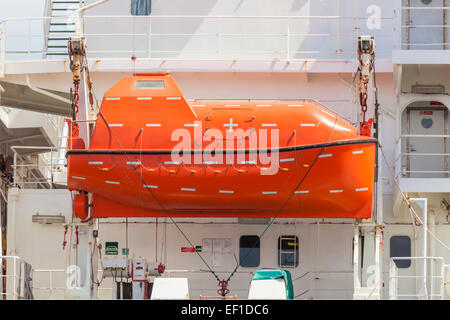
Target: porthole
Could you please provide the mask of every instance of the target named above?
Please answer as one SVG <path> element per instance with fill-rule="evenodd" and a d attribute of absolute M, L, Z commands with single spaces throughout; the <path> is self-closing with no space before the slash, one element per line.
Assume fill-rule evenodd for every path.
<path fill-rule="evenodd" d="M 428 5 L 433 1 L 431 0 L 421 0 L 421 1 L 424 5 Z"/>
<path fill-rule="evenodd" d="M 428 129 L 432 127 L 433 125 L 433 120 L 430 118 L 424 118 L 421 120 L 421 124 L 423 128 Z"/>

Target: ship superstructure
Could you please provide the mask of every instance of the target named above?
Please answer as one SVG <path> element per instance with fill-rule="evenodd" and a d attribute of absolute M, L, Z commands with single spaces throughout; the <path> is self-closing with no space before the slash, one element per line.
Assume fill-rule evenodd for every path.
<path fill-rule="evenodd" d="M 225 294 L 247 300 L 253 273 L 264 268 L 287 269 L 292 275 L 294 299 L 447 299 L 450 256 L 450 203 L 448 111 L 449 62 L 446 1 L 288 1 L 197 1 L 110 0 L 106 1 L 47 1 L 43 17 L 4 19 L 1 25 L 0 60 L 0 148 L 3 281 L 0 285 L 4 298 L 105 298 L 150 298 L 154 279 L 186 279 L 190 299 Z M 276 175 L 259 175 L 266 165 L 245 157 L 244 163 L 218 164 L 218 157 L 188 165 L 171 157 L 175 141 L 169 142 L 169 135 L 179 128 L 194 134 L 198 126 L 202 137 L 215 127 L 223 134 L 239 129 L 279 129 L 282 145 L 264 148 L 271 154 L 286 149 Z M 306 188 L 295 188 L 307 171 L 312 173 Z M 195 140 L 188 146 L 194 158 L 196 148 L 209 145 Z M 320 145 L 309 156 L 304 150 L 312 145 Z M 342 149 L 341 142 L 357 141 L 347 149 Z M 294 204 L 284 206 L 292 192 Z M 251 154 L 244 139 L 243 154 Z"/>

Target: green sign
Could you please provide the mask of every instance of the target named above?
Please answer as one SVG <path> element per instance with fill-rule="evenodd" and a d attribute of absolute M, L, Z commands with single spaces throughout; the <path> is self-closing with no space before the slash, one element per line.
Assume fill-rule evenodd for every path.
<path fill-rule="evenodd" d="M 202 246 L 201 245 L 197 245 L 196 247 L 195 245 L 195 251 L 198 252 L 202 252 Z"/>
<path fill-rule="evenodd" d="M 106 242 L 105 245 L 105 254 L 108 255 L 118 255 L 118 242 Z"/>

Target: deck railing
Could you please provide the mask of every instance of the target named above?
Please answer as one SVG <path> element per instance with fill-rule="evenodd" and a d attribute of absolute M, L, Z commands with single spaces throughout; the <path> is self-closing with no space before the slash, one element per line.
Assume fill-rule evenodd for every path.
<path fill-rule="evenodd" d="M 17 256 L 6 256 L 0 255 L 0 300 L 16 300 L 24 298 L 25 285 L 24 268 L 25 261 Z M 3 275 L 3 266 L 5 263 L 7 266 L 7 273 Z M 6 287 L 2 287 L 5 282 Z"/>
<path fill-rule="evenodd" d="M 450 170 L 449 165 L 450 155 L 448 143 L 450 135 L 420 134 L 401 134 L 399 139 L 396 142 L 395 173 L 397 178 L 450 178 Z M 410 143 L 416 139 L 423 139 L 427 143 L 439 145 L 439 150 L 443 150 L 443 152 L 418 152 L 410 147 Z M 439 161 L 439 165 L 435 164 L 438 159 Z"/>
<path fill-rule="evenodd" d="M 448 28 L 450 27 L 449 22 L 450 7 L 435 6 L 431 2 L 429 6 L 423 7 L 402 7 L 395 9 L 395 15 L 397 19 L 397 25 L 401 35 L 398 39 L 394 46 L 396 49 L 407 50 L 448 50 L 450 47 L 450 42 Z"/>
<path fill-rule="evenodd" d="M 443 257 L 391 257 L 389 263 L 389 300 L 406 299 L 425 299 L 430 300 L 437 299 L 441 300 L 445 299 L 445 277 L 450 267 L 450 265 L 445 265 Z M 426 261 L 426 263 L 430 265 L 428 274 L 419 274 L 420 270 L 416 271 L 413 275 L 406 275 L 401 272 L 402 268 L 398 268 L 395 261 L 403 261 L 405 260 L 409 260 L 415 263 L 417 268 L 418 262 Z M 405 284 L 404 280 L 414 281 L 420 281 L 417 292 L 405 292 L 405 289 L 401 290 Z"/>
<path fill-rule="evenodd" d="M 48 46 L 49 35 L 48 24 L 50 20 L 54 23 L 66 24 L 70 22 L 81 25 L 88 44 L 88 56 L 95 58 L 129 58 L 133 56 L 141 58 L 174 59 L 199 59 L 203 60 L 232 59 L 265 60 L 282 59 L 354 59 L 356 55 L 357 37 L 362 34 L 370 34 L 376 37 L 378 45 L 377 53 L 379 57 L 390 57 L 393 44 L 394 17 L 379 17 L 383 26 L 379 29 L 370 29 L 367 24 L 368 17 L 322 16 L 226 16 L 204 15 L 153 15 L 147 16 L 100 15 L 68 16 L 27 18 L 7 18 L 1 22 L 0 63 L 12 60 L 37 60 L 66 55 L 67 38 L 74 35 L 73 30 L 60 30 L 58 37 L 62 39 L 59 45 Z"/>
<path fill-rule="evenodd" d="M 65 165 L 66 161 L 64 155 L 67 148 L 63 147 L 33 146 L 12 146 L 11 149 L 13 152 L 13 186 L 16 187 L 20 186 L 22 188 L 47 188 L 52 189 L 54 184 L 65 184 L 66 182 L 55 179 L 55 175 L 59 175 L 58 177 L 65 177 L 66 169 Z M 35 152 L 34 159 L 27 159 L 30 157 L 22 154 L 24 151 Z"/>

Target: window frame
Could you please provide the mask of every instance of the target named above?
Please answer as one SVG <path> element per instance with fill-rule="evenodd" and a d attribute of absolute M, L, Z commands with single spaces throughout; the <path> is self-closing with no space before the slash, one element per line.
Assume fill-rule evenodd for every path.
<path fill-rule="evenodd" d="M 241 235 L 239 239 L 239 265 L 240 267 L 249 268 L 256 268 L 260 266 L 261 262 L 261 240 L 259 236 L 257 235 Z M 258 260 L 256 265 L 243 265 L 243 261 L 244 263 L 248 257 L 252 255 L 251 253 L 246 254 L 243 258 L 242 255 L 242 249 L 257 249 L 258 251 Z M 253 237 L 257 238 L 257 246 L 249 247 L 244 247 L 242 246 L 242 242 L 244 237 Z"/>
<path fill-rule="evenodd" d="M 390 258 L 395 257 L 412 257 L 412 244 L 411 237 L 408 235 L 392 235 L 389 240 L 389 256 Z M 392 250 L 393 246 L 392 243 L 393 239 L 397 239 L 395 238 L 408 238 L 409 242 L 409 256 L 393 255 L 392 254 Z M 412 264 L 412 260 L 411 259 L 399 260 L 395 260 L 394 258 L 394 262 L 397 268 L 402 269 L 406 269 L 410 268 Z"/>
<path fill-rule="evenodd" d="M 297 268 L 299 265 L 299 237 L 296 235 L 292 234 L 290 235 L 281 235 L 278 237 L 277 246 L 277 263 L 279 267 L 284 268 Z M 296 243 L 295 247 L 291 253 L 287 252 L 284 253 L 284 254 L 292 254 L 295 256 L 294 263 L 291 265 L 282 264 L 282 259 L 281 257 L 283 253 L 280 254 L 280 250 L 290 250 L 288 249 L 282 249 L 282 241 L 284 240 L 288 240 L 290 239 Z"/>
<path fill-rule="evenodd" d="M 148 1 L 148 14 L 146 11 L 145 14 L 138 14 L 137 2 L 141 0 L 131 0 L 130 3 L 130 14 L 133 16 L 150 16 L 151 14 L 152 4 L 152 0 L 146 0 L 144 1 Z M 133 11 L 133 4 L 134 2 L 134 7 L 135 11 Z"/>

